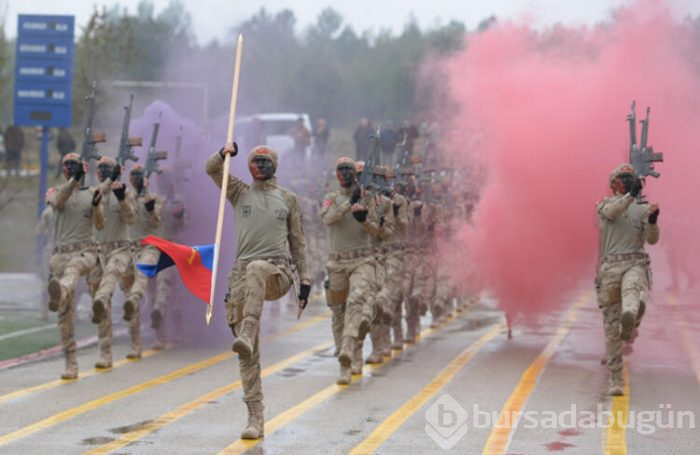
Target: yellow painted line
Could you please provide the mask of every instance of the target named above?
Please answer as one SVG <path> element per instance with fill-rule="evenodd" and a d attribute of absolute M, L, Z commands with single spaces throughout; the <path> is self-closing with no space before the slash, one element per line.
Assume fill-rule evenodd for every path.
<path fill-rule="evenodd" d="M 332 396 L 349 387 L 333 384 L 308 398 L 300 403 L 278 415 L 265 424 L 265 434 L 268 436 L 297 418 Z M 245 440 L 239 439 L 221 451 L 218 455 L 227 454 L 240 454 L 259 444 L 263 440 Z M 368 365 L 363 368 L 363 376 L 367 376 L 393 361 L 393 357 L 377 365 Z M 418 338 L 424 338 L 436 332 L 439 328 L 433 329 L 429 328 L 420 332 Z M 353 375 L 353 383 L 359 380 Z"/>
<path fill-rule="evenodd" d="M 678 307 L 678 302 L 675 295 L 668 295 L 668 301 L 673 308 L 675 316 L 675 322 L 680 328 L 683 346 L 686 353 L 690 360 L 692 368 L 696 377 L 698 383 L 700 383 L 700 355 L 697 348 L 697 343 L 693 342 L 691 331 L 688 326 L 687 320 L 683 318 Z"/>
<path fill-rule="evenodd" d="M 499 324 L 481 337 L 464 350 L 441 371 L 421 390 L 377 427 L 367 438 L 349 452 L 352 455 L 370 454 L 374 452 L 413 415 L 434 397 L 441 389 L 445 387 L 463 367 L 469 363 L 472 359 L 486 344 L 503 331 L 503 324 Z"/>
<path fill-rule="evenodd" d="M 78 380 L 56 380 L 8 393 L 0 396 L 0 405 L 4 402 L 13 400 L 36 393 L 44 391 L 83 379 L 100 374 L 103 374 L 127 364 L 133 363 L 135 361 L 127 358 L 113 363 L 113 367 L 105 370 L 99 370 L 95 369 L 80 373 Z M 142 353 L 142 358 L 145 358 L 153 356 L 161 352 L 164 352 L 169 349 L 160 351 L 152 350 L 147 350 Z"/>
<path fill-rule="evenodd" d="M 9 433 L 0 436 L 0 447 L 35 433 L 55 426 L 81 414 L 97 409 L 118 400 L 131 396 L 149 389 L 175 380 L 213 366 L 232 358 L 234 354 L 228 351 L 187 366 L 175 371 L 125 389 L 112 393 L 59 413 Z M 274 339 L 302 329 L 326 319 L 329 315 L 323 314 L 296 325 L 288 330 L 267 338 Z"/>
<path fill-rule="evenodd" d="M 561 342 L 566 336 L 577 317 L 577 312 L 587 300 L 587 296 L 579 299 L 567 313 L 563 321 L 559 326 L 555 334 L 544 349 L 529 366 L 522 375 L 519 382 L 501 410 L 498 422 L 492 430 L 482 453 L 486 455 L 504 454 L 510 442 L 511 438 L 521 411 L 537 384 L 545 368 Z"/>
<path fill-rule="evenodd" d="M 242 384 L 239 379 L 231 384 L 218 388 L 187 403 L 171 411 L 156 418 L 138 430 L 124 434 L 123 436 L 109 443 L 84 453 L 86 455 L 106 454 L 126 446 L 170 424 L 202 407 L 212 401 L 217 400 L 235 390 L 241 388 Z M 272 365 L 266 368 L 261 371 L 261 377 L 264 378 L 276 373 L 318 352 L 329 348 L 333 343 L 324 343 L 296 354 Z"/>
<path fill-rule="evenodd" d="M 626 360 L 623 364 L 624 388 L 624 396 L 612 396 L 611 405 L 611 410 L 614 421 L 612 425 L 608 422 L 606 426 L 611 425 L 606 429 L 605 440 L 603 450 L 604 455 L 627 455 L 626 434 L 626 427 L 628 426 L 630 389 L 629 384 L 629 374 Z"/>

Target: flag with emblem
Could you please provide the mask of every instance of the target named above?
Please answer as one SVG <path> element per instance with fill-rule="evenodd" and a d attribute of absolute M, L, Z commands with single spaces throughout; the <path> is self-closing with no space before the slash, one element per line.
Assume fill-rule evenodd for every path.
<path fill-rule="evenodd" d="M 147 264 L 137 263 L 136 265 L 139 270 L 149 277 L 153 277 L 159 272 L 171 266 L 175 265 L 185 286 L 197 297 L 208 304 L 210 301 L 213 263 L 214 259 L 214 244 L 195 246 L 183 245 L 154 236 L 149 236 L 142 240 L 141 245 L 152 245 L 160 251 L 160 255 L 157 264 Z"/>

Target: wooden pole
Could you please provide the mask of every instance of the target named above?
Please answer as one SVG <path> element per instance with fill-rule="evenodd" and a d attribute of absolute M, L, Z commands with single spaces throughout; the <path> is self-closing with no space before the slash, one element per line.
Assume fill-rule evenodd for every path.
<path fill-rule="evenodd" d="M 225 154 L 223 169 L 223 175 L 219 205 L 215 241 L 214 258 L 211 287 L 210 301 L 207 307 L 206 316 L 206 321 L 209 325 L 211 321 L 215 294 L 220 252 L 221 241 L 223 226 L 228 182 L 230 171 L 230 154 Z M 228 124 L 226 143 L 233 142 L 234 124 L 235 120 L 239 80 L 243 41 L 242 34 L 239 35 L 237 42 L 233 81 Z"/>

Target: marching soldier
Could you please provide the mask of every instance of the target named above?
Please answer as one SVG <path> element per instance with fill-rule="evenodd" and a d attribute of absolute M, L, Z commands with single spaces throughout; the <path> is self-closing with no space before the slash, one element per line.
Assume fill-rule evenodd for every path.
<path fill-rule="evenodd" d="M 82 162 L 79 155 L 69 152 L 62 161 L 63 173 L 68 182 L 50 189 L 47 195 L 47 202 L 54 210 L 56 219 L 55 226 L 55 248 L 50 260 L 51 277 L 48 283 L 49 309 L 54 312 L 58 312 L 58 324 L 60 329 L 66 364 L 65 372 L 61 375 L 61 379 L 76 379 L 78 375 L 78 366 L 76 356 L 76 344 L 74 334 L 75 299 L 74 292 L 80 276 L 86 275 L 98 264 L 98 253 L 94 240 L 92 228 L 103 229 L 105 224 L 100 191 L 86 187 L 81 187 L 81 181 L 87 170 L 87 163 Z"/>
<path fill-rule="evenodd" d="M 336 383 L 346 385 L 351 382 L 351 363 L 356 356 L 357 342 L 365 337 L 369 330 L 370 320 L 363 317 L 363 308 L 374 285 L 375 275 L 374 251 L 372 245 L 372 237 L 379 234 L 379 222 L 374 198 L 364 193 L 357 183 L 355 165 L 351 158 L 341 157 L 336 161 L 336 173 L 340 186 L 340 190 L 326 194 L 319 214 L 328 230 L 330 252 L 327 267 L 329 276 L 328 299 L 332 313 L 332 326 L 335 339 L 341 342 L 338 358 L 340 365 L 340 373 Z"/>
<path fill-rule="evenodd" d="M 132 270 L 131 243 L 128 237 L 128 226 L 135 222 L 135 213 L 127 198 L 126 184 L 119 182 L 121 168 L 111 157 L 103 157 L 98 161 L 97 174 L 100 183 L 98 190 L 102 196 L 105 218 L 105 228 L 94 233 L 99 247 L 100 267 L 94 268 L 90 278 L 93 297 L 93 313 L 92 322 L 98 325 L 98 333 L 100 357 L 94 368 L 105 369 L 112 367 L 112 333 L 111 304 L 113 293 L 119 281 L 123 289 L 128 289 L 131 283 L 129 281 L 133 275 Z"/>
<path fill-rule="evenodd" d="M 610 374 L 609 394 L 615 396 L 624 395 L 624 382 L 622 370 L 622 340 L 630 340 L 633 332 L 640 323 L 645 310 L 645 304 L 650 286 L 650 260 L 644 248 L 645 243 L 653 245 L 659 241 L 660 233 L 658 224 L 659 208 L 658 204 L 649 205 L 638 202 L 636 198 L 642 189 L 642 183 L 631 164 L 623 163 L 614 169 L 610 175 L 609 183 L 614 195 L 604 199 L 597 205 L 600 239 L 600 254 L 596 282 L 598 304 L 602 311 L 606 341 L 606 361 Z"/>
<path fill-rule="evenodd" d="M 278 163 L 276 152 L 265 146 L 258 146 L 252 149 L 248 157 L 248 167 L 253 177 L 252 186 L 229 174 L 226 196 L 234 208 L 237 236 L 237 256 L 235 265 L 229 276 L 229 291 L 226 298 L 227 321 L 236 339 L 233 344 L 233 351 L 239 354 L 241 380 L 244 391 L 243 399 L 248 409 L 248 423 L 241 435 L 241 439 L 258 439 L 264 436 L 263 396 L 260 371 L 259 324 L 264 300 L 277 300 L 288 293 L 294 282 L 294 266 L 301 281 L 299 293 L 300 306 L 305 306 L 310 293 L 310 281 L 307 271 L 304 252 L 305 244 L 301 212 L 297 197 L 294 193 L 279 187 L 274 176 Z M 237 155 L 238 145 L 230 142 L 206 161 L 206 171 L 220 188 L 222 183 L 224 154 Z"/>
<path fill-rule="evenodd" d="M 130 170 L 130 182 L 134 191 L 129 191 L 129 202 L 135 211 L 136 217 L 135 222 L 129 228 L 129 237 L 132 242 L 134 267 L 131 268 L 133 275 L 133 284 L 127 294 L 124 306 L 124 320 L 128 322 L 131 342 L 131 350 L 125 356 L 129 359 L 141 359 L 142 351 L 140 336 L 140 305 L 147 288 L 148 280 L 147 276 L 137 269 L 136 264 L 156 264 L 161 253 L 152 245 L 141 245 L 141 240 L 150 235 L 157 235 L 162 221 L 163 203 L 159 196 L 148 191 L 148 179 L 145 174 L 144 166 L 137 164 Z"/>

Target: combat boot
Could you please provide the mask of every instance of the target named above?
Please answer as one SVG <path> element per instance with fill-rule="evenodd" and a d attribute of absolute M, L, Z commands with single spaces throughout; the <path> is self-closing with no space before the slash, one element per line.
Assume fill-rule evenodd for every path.
<path fill-rule="evenodd" d="M 340 367 L 340 372 L 336 382 L 339 385 L 349 385 L 351 382 L 351 370 L 349 366 L 346 367 L 342 365 Z"/>
<path fill-rule="evenodd" d="M 48 288 L 49 302 L 48 306 L 51 312 L 57 312 L 61 303 L 65 298 L 66 293 L 65 292 L 60 284 L 59 280 L 53 277 L 48 284 Z"/>
<path fill-rule="evenodd" d="M 338 357 L 338 359 L 342 367 L 350 368 L 354 353 L 355 347 L 355 337 L 347 336 L 343 338 L 340 351 Z"/>
<path fill-rule="evenodd" d="M 131 350 L 127 354 L 125 358 L 134 360 L 142 358 L 142 349 L 140 339 L 140 326 L 132 324 L 129 328 L 131 341 Z"/>
<path fill-rule="evenodd" d="M 362 341 L 357 340 L 353 352 L 353 358 L 351 364 L 351 375 L 362 375 L 363 361 L 362 345 Z"/>
<path fill-rule="evenodd" d="M 634 312 L 630 311 L 626 311 L 622 313 L 621 320 L 621 329 L 620 336 L 622 340 L 627 341 L 631 340 L 632 333 L 636 325 L 637 317 Z"/>
<path fill-rule="evenodd" d="M 394 341 L 391 347 L 394 350 L 400 351 L 403 350 L 404 339 L 403 334 L 403 329 L 402 327 L 398 327 L 393 330 L 394 334 Z"/>
<path fill-rule="evenodd" d="M 61 376 L 61 380 L 74 380 L 78 378 L 78 366 L 75 352 L 66 355 L 66 363 L 65 372 Z"/>
<path fill-rule="evenodd" d="M 92 311 L 93 315 L 92 316 L 92 323 L 98 324 L 102 321 L 105 316 L 106 308 L 105 300 L 101 297 L 96 297 L 93 302 Z"/>
<path fill-rule="evenodd" d="M 100 359 L 93 365 L 97 369 L 108 369 L 112 368 L 113 365 L 111 352 L 107 352 L 103 351 L 102 353 L 101 351 Z"/>
<path fill-rule="evenodd" d="M 624 379 L 621 371 L 616 372 L 611 372 L 609 389 L 608 390 L 608 394 L 611 396 L 624 396 Z"/>
<path fill-rule="evenodd" d="M 253 316 L 246 316 L 241 323 L 242 328 L 240 334 L 233 344 L 232 349 L 234 352 L 238 353 L 240 357 L 246 359 L 253 355 L 254 344 L 258 328 L 258 322 Z"/>
<path fill-rule="evenodd" d="M 263 415 L 264 407 L 261 401 L 255 401 L 246 403 L 248 410 L 248 420 L 247 425 L 241 434 L 241 439 L 245 439 L 249 440 L 260 439 L 264 437 L 264 417 Z"/>

